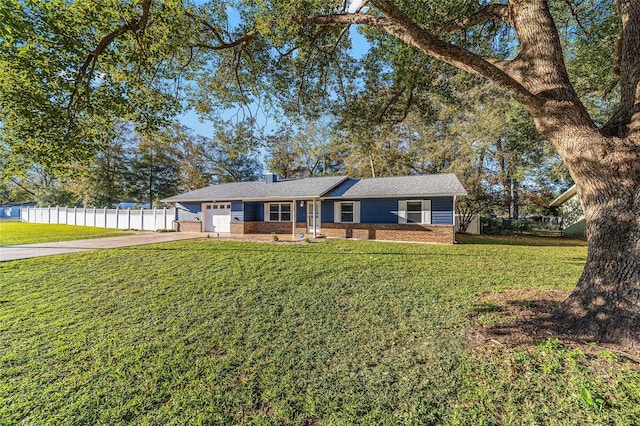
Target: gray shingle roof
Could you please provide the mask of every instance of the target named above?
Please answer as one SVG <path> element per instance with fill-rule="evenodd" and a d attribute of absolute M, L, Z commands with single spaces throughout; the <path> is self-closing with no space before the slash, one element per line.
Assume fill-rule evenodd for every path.
<path fill-rule="evenodd" d="M 436 196 L 464 196 L 468 194 L 458 179 L 454 174 L 436 174 L 434 175 L 407 176 L 361 179 L 350 179 L 338 187 L 326 194 L 326 198 L 347 198 L 351 199 L 364 198 L 403 197 Z"/>
<path fill-rule="evenodd" d="M 317 198 L 322 196 L 348 178 L 344 176 L 332 176 L 279 181 L 272 183 L 267 183 L 263 181 L 227 183 L 215 185 L 178 195 L 164 199 L 163 202 L 188 202 L 211 201 L 252 200 L 281 199 L 294 199 Z"/>
<path fill-rule="evenodd" d="M 162 202 L 203 202 L 210 201 L 306 199 L 323 197 L 352 199 L 360 198 L 407 197 L 434 196 L 463 196 L 467 194 L 464 188 L 454 174 L 437 174 L 439 175 L 407 176 L 364 179 L 352 179 L 344 176 L 321 177 L 279 181 L 272 183 L 260 182 L 240 182 L 215 185 L 167 198 Z"/>

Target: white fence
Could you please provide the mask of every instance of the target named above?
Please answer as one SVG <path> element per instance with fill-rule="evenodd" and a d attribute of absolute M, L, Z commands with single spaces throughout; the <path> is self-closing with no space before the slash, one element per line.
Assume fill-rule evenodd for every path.
<path fill-rule="evenodd" d="M 174 209 L 141 209 L 137 210 L 125 209 L 109 209 L 54 207 L 41 208 L 23 207 L 20 214 L 21 222 L 57 224 L 123 229 L 149 230 L 172 229 L 176 213 Z"/>

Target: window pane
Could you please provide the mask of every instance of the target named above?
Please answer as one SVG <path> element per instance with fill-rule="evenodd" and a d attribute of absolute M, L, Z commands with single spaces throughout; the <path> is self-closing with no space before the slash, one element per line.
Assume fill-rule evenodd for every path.
<path fill-rule="evenodd" d="M 407 223 L 421 223 L 422 221 L 422 213 L 420 212 L 407 212 Z"/>
<path fill-rule="evenodd" d="M 346 223 L 352 223 L 353 221 L 353 213 L 351 212 L 343 212 L 341 215 L 341 222 Z"/>
<path fill-rule="evenodd" d="M 418 202 L 407 202 L 407 211 L 414 211 L 421 212 L 422 210 L 422 202 L 420 201 L 416 201 Z"/>
<path fill-rule="evenodd" d="M 407 223 L 422 223 L 422 201 L 407 201 Z"/>
<path fill-rule="evenodd" d="M 288 212 L 282 212 L 281 217 L 281 221 L 291 221 L 291 214 Z"/>
<path fill-rule="evenodd" d="M 341 222 L 350 223 L 354 222 L 353 221 L 353 212 L 354 208 L 353 203 L 341 203 Z"/>
<path fill-rule="evenodd" d="M 277 204 L 270 204 L 269 207 L 269 220 L 272 221 L 279 221 L 279 205 Z"/>
<path fill-rule="evenodd" d="M 284 212 L 289 212 L 291 211 L 291 207 L 290 204 L 281 204 L 281 211 Z"/>

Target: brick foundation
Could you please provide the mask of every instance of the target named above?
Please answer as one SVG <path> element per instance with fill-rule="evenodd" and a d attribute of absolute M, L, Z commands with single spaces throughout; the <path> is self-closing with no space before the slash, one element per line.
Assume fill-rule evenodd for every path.
<path fill-rule="evenodd" d="M 454 227 L 450 225 L 415 225 L 393 224 L 359 224 L 321 223 L 321 235 L 327 237 L 372 240 L 407 241 L 452 244 L 454 241 Z M 230 234 L 290 234 L 292 230 L 292 222 L 231 222 Z M 175 221 L 174 230 L 185 232 L 202 232 L 202 221 Z M 302 233 L 309 237 L 305 222 L 296 222 L 296 235 Z"/>
<path fill-rule="evenodd" d="M 379 240 L 402 241 L 409 241 L 454 244 L 454 227 L 451 225 L 414 225 L 392 224 L 359 224 L 321 223 L 321 234 L 328 237 Z"/>
<path fill-rule="evenodd" d="M 173 221 L 173 230 L 181 232 L 202 232 L 202 221 Z"/>
<path fill-rule="evenodd" d="M 240 223 L 231 223 L 231 234 L 269 234 L 273 233 L 280 234 L 288 234 L 292 233 L 292 222 L 240 222 Z M 306 235 L 306 222 L 296 222 L 296 234 L 304 233 Z"/>

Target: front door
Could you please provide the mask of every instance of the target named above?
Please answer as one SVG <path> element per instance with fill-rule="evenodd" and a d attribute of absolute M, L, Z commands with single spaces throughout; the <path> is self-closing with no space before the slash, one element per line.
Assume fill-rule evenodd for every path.
<path fill-rule="evenodd" d="M 307 204 L 307 229 L 309 234 L 314 234 L 314 226 L 316 235 L 320 233 L 321 223 L 321 201 L 308 201 Z M 315 210 L 313 209 L 315 205 Z"/>
<path fill-rule="evenodd" d="M 231 203 L 215 203 L 213 204 L 206 204 L 205 209 L 205 232 L 228 233 L 230 232 L 231 215 Z"/>

